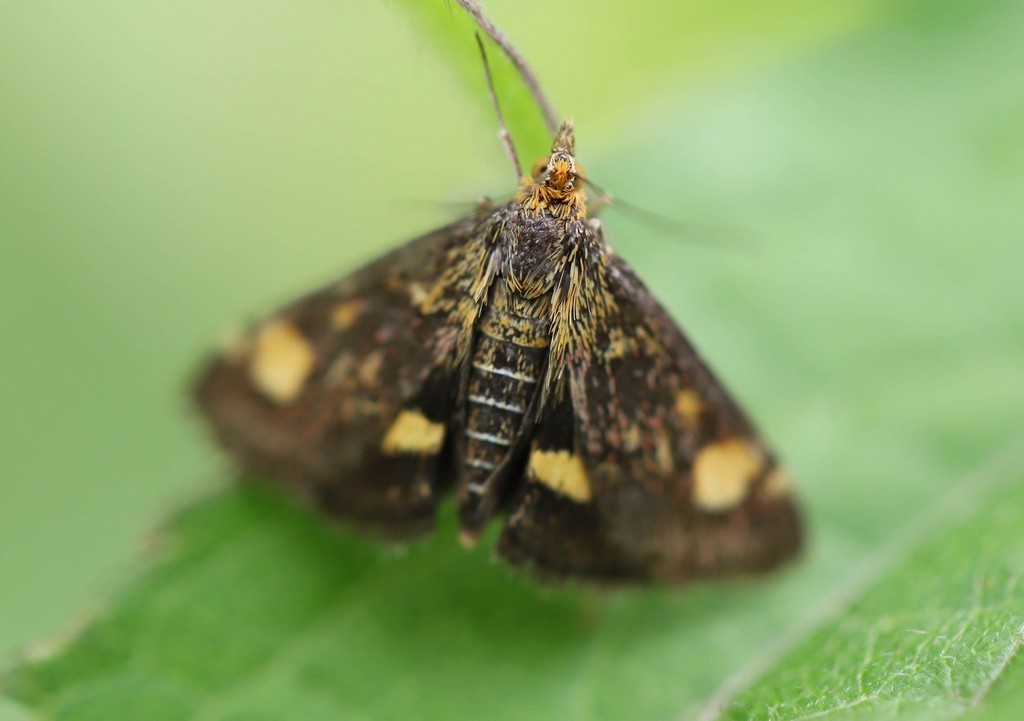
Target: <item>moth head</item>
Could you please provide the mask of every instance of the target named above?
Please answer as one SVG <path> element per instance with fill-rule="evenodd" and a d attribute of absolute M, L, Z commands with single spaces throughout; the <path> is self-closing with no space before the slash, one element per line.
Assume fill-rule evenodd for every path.
<path fill-rule="evenodd" d="M 557 134 L 550 154 L 538 160 L 534 165 L 529 176 L 522 179 L 516 199 L 530 213 L 545 213 L 561 219 L 586 217 L 585 190 L 584 186 L 585 172 L 575 161 L 573 125 L 570 120 L 561 125 Z"/>
<path fill-rule="evenodd" d="M 540 159 L 534 164 L 531 175 L 534 180 L 545 186 L 558 191 L 571 191 L 577 178 L 577 168 L 574 157 L 574 141 L 573 126 L 571 121 L 565 121 L 561 126 L 553 144 L 551 154 Z"/>

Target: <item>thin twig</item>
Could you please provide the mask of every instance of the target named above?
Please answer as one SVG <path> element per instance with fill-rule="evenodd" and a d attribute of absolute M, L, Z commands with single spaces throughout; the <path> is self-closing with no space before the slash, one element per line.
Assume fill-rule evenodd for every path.
<path fill-rule="evenodd" d="M 475 35 L 482 59 L 489 93 L 499 124 L 499 136 L 516 174 L 517 183 L 522 176 L 522 168 L 510 133 L 501 110 L 483 41 L 479 33 Z"/>
<path fill-rule="evenodd" d="M 461 7 L 472 17 L 487 36 L 499 47 L 516 69 L 525 84 L 544 115 L 547 126 L 552 136 L 557 135 L 559 124 L 558 116 L 541 87 L 538 79 L 526 60 L 510 42 L 503 32 L 498 28 L 484 15 L 481 6 L 474 0 L 456 0 Z"/>

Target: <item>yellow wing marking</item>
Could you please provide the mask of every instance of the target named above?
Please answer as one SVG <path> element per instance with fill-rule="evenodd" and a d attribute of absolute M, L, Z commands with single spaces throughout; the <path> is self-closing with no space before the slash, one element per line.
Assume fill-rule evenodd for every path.
<path fill-rule="evenodd" d="M 765 460 L 760 448 L 742 440 L 732 439 L 711 444 L 702 449 L 696 457 L 693 467 L 693 499 L 696 506 L 704 511 L 719 512 L 735 507 L 745 499 L 751 485 L 763 469 Z"/>
<path fill-rule="evenodd" d="M 302 391 L 315 363 L 315 355 L 312 345 L 292 323 L 273 319 L 258 330 L 249 363 L 249 376 L 254 386 L 267 398 L 279 404 L 286 404 L 295 400 Z"/>

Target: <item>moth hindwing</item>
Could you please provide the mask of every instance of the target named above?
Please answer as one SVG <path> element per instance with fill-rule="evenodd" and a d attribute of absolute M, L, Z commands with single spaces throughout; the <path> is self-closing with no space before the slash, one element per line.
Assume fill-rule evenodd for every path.
<path fill-rule="evenodd" d="M 599 222 L 588 218 L 583 183 L 575 168 L 573 128 L 566 122 L 557 135 L 550 156 L 540 161 L 507 204 L 482 206 L 470 216 L 413 241 L 350 276 L 280 309 L 207 366 L 195 391 L 200 407 L 224 445 L 247 471 L 289 487 L 330 514 L 391 537 L 410 537 L 431 528 L 439 496 L 454 492 L 464 538 L 471 543 L 492 519 L 505 518 L 497 552 L 510 563 L 527 566 L 540 576 L 680 582 L 772 568 L 797 553 L 801 526 L 785 475 L 746 417 L 639 279 L 605 243 Z"/>

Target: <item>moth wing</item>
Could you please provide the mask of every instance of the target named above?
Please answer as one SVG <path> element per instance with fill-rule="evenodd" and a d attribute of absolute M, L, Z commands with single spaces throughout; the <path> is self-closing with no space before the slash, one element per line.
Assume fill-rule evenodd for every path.
<path fill-rule="evenodd" d="M 221 442 L 247 472 L 286 486 L 334 515 L 392 536 L 407 536 L 430 529 L 437 495 L 448 480 L 439 475 L 446 446 L 448 407 L 457 385 L 450 359 L 461 329 L 451 320 L 467 279 L 469 265 L 486 207 L 477 213 L 406 244 L 347 277 L 295 301 L 260 322 L 203 369 L 194 394 L 198 404 Z"/>
<path fill-rule="evenodd" d="M 784 473 L 745 416 L 651 293 L 621 259 L 609 251 L 608 266 L 587 285 L 587 307 L 608 309 L 597 322 L 593 348 L 568 353 L 569 392 L 554 404 L 551 417 L 539 426 L 520 497 L 514 502 L 498 551 L 512 563 L 526 563 L 543 576 L 579 575 L 610 580 L 660 580 L 674 582 L 769 570 L 797 553 L 801 535 L 798 512 L 790 496 Z"/>

